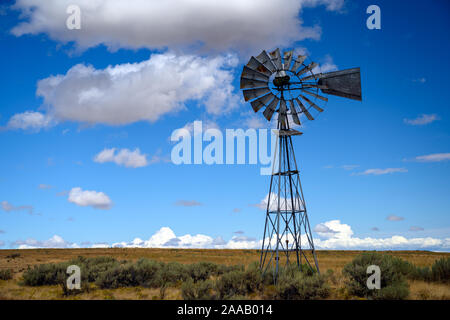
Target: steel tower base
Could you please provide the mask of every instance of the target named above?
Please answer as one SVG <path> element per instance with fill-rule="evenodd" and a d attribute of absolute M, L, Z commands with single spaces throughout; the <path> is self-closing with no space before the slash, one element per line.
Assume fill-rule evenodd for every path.
<path fill-rule="evenodd" d="M 289 130 L 287 120 L 286 123 L 279 122 L 279 129 L 268 197 L 263 241 L 260 262 L 260 266 L 263 272 L 271 272 L 276 283 L 280 267 L 295 263 L 299 268 L 311 268 L 320 273 L 318 264 L 308 217 L 304 198 L 300 181 L 299 172 L 296 162 L 292 142 L 292 136 L 302 134 L 296 130 Z"/>

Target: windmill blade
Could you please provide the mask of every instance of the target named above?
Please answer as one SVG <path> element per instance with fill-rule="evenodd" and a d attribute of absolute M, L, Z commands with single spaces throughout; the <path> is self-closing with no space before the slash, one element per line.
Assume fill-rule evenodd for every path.
<path fill-rule="evenodd" d="M 274 64 L 272 63 L 271 59 L 265 50 L 263 50 L 261 54 L 256 57 L 256 59 L 260 62 L 272 73 L 276 72 L 276 68 Z"/>
<path fill-rule="evenodd" d="M 307 72 L 312 70 L 313 69 L 318 66 L 318 64 L 314 62 L 311 62 L 310 64 L 302 69 L 298 72 L 297 71 L 297 76 L 299 76 Z"/>
<path fill-rule="evenodd" d="M 298 55 L 298 56 L 293 65 L 290 71 L 294 73 L 295 73 L 300 66 L 301 66 L 307 57 L 306 55 Z"/>
<path fill-rule="evenodd" d="M 246 89 L 262 87 L 266 87 L 268 86 L 268 82 L 266 81 L 262 81 L 250 79 L 243 77 L 241 77 L 240 82 L 240 88 L 242 89 Z"/>
<path fill-rule="evenodd" d="M 294 104 L 293 100 L 289 100 L 291 113 L 294 123 L 298 125 L 301 125 L 301 123 L 298 116 L 297 111 Z"/>
<path fill-rule="evenodd" d="M 362 101 L 361 83 L 360 74 L 360 67 L 355 68 L 332 72 L 322 74 L 318 82 L 319 85 L 324 85 L 328 88 L 320 90 L 324 93 L 343 97 L 360 101 Z"/>
<path fill-rule="evenodd" d="M 283 52 L 283 58 L 284 62 L 283 67 L 284 70 L 289 70 L 289 68 L 291 64 L 293 56 L 293 50 L 291 50 L 289 51 Z"/>
<path fill-rule="evenodd" d="M 255 112 L 258 112 L 261 108 L 265 106 L 271 101 L 274 96 L 272 93 L 270 93 L 257 99 L 251 102 L 252 107 Z"/>
<path fill-rule="evenodd" d="M 246 101 L 247 101 L 257 98 L 270 92 L 270 89 L 267 87 L 263 88 L 256 89 L 244 90 L 243 93 L 245 102 Z"/>
<path fill-rule="evenodd" d="M 275 96 L 274 98 L 266 108 L 263 113 L 264 117 L 269 121 L 270 121 L 272 116 L 275 111 L 279 101 L 279 99 Z"/>
<path fill-rule="evenodd" d="M 272 61 L 275 66 L 277 70 L 277 71 L 282 70 L 282 64 L 280 50 L 278 47 L 277 49 L 269 53 L 270 56 Z"/>
<path fill-rule="evenodd" d="M 300 90 L 308 94 L 324 101 L 328 102 L 328 98 L 321 96 L 317 94 L 304 89 L 302 89 Z"/>
<path fill-rule="evenodd" d="M 298 98 L 295 98 L 295 99 L 300 107 L 301 110 L 309 120 L 314 120 L 314 119 L 309 112 Z"/>
<path fill-rule="evenodd" d="M 246 66 L 254 71 L 260 72 L 268 77 L 271 77 L 269 76 L 273 73 L 270 70 L 254 57 L 252 56 Z"/>
<path fill-rule="evenodd" d="M 311 101 L 306 97 L 302 95 L 301 97 L 306 101 L 307 101 L 310 106 L 315 108 L 317 111 L 321 112 L 325 111 L 324 110 Z"/>
<path fill-rule="evenodd" d="M 248 79 L 263 81 L 267 82 L 269 81 L 269 77 L 248 67 L 246 66 L 244 66 L 241 76 L 242 77 Z"/>
<path fill-rule="evenodd" d="M 322 89 L 326 89 L 328 88 L 324 85 L 312 84 L 303 84 L 302 82 L 302 88 L 315 88 Z"/>

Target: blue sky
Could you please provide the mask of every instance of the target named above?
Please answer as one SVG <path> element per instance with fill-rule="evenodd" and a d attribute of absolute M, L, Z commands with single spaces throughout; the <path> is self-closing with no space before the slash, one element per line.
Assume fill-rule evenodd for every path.
<path fill-rule="evenodd" d="M 219 9 L 205 1 L 200 10 L 191 2 L 168 1 L 166 10 L 140 0 L 132 1 L 124 10 L 115 0 L 98 9 L 87 5 L 87 1 L 4 1 L 0 10 L 1 75 L 0 144 L 0 244 L 2 248 L 128 245 L 152 246 L 178 245 L 196 247 L 258 247 L 263 232 L 265 212 L 257 207 L 268 193 L 269 176 L 260 176 L 260 165 L 175 165 L 170 162 L 172 132 L 200 119 L 206 125 L 224 130 L 230 128 L 269 127 L 261 114 L 253 115 L 249 104 L 243 102 L 239 88 L 240 71 L 251 55 L 275 48 L 300 50 L 329 70 L 361 67 L 363 101 L 359 102 L 331 96 L 323 114 L 302 127 L 303 136 L 294 138 L 297 161 L 302 170 L 301 178 L 312 228 L 322 224 L 334 232 L 313 234 L 319 248 L 342 249 L 423 249 L 448 251 L 450 247 L 450 123 L 448 79 L 449 63 L 447 33 L 449 29 L 449 4 L 445 1 L 346 1 L 336 0 L 282 1 L 277 15 L 270 15 L 271 1 L 248 2 L 249 9 L 241 7 L 238 1 L 229 1 Z M 68 30 L 65 24 L 69 2 L 81 7 L 81 30 Z M 368 30 L 366 8 L 375 3 L 381 8 L 381 30 Z M 96 158 L 103 150 L 111 150 L 103 162 Z M 113 147 L 116 154 L 125 149 L 122 158 L 110 155 Z M 260 21 L 265 14 L 278 21 Z"/>

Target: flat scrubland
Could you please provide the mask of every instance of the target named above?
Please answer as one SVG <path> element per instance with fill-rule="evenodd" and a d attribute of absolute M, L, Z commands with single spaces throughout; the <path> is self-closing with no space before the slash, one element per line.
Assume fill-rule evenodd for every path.
<path fill-rule="evenodd" d="M 198 262 L 210 262 L 221 265 L 243 265 L 247 266 L 254 262 L 259 262 L 260 250 L 173 249 L 114 248 L 94 248 L 92 249 L 52 249 L 0 250 L 0 271 L 12 270 L 12 279 L 6 280 L 0 280 L 0 299 L 182 299 L 182 284 L 164 286 L 164 289 L 141 286 L 132 286 L 109 289 L 103 289 L 91 283 L 89 291 L 73 295 L 65 296 L 60 285 L 27 286 L 23 282 L 23 274 L 29 268 L 42 264 L 66 262 L 81 256 L 86 258 L 105 257 L 111 257 L 121 261 L 135 262 L 143 258 L 165 263 L 176 262 L 183 264 L 190 264 Z M 346 275 L 342 272 L 344 267 L 364 251 L 336 251 L 318 250 L 317 256 L 321 273 L 325 276 L 330 289 L 326 299 L 357 299 L 358 297 L 351 295 L 346 288 Z M 446 282 L 427 281 L 408 279 L 409 289 L 408 299 L 441 299 L 450 300 L 450 284 Z M 417 267 L 431 267 L 437 260 L 450 258 L 450 253 L 442 253 L 422 251 L 381 251 L 382 254 L 400 258 L 413 264 Z M 258 293 L 243 296 L 247 299 L 260 299 L 267 298 Z"/>

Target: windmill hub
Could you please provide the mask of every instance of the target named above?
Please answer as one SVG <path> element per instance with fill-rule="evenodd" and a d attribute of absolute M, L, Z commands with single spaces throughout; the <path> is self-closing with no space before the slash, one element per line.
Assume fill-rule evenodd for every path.
<path fill-rule="evenodd" d="M 290 128 L 290 118 L 296 125 L 301 125 L 300 118 L 303 114 L 308 120 L 314 120 L 310 112 L 314 110 L 320 112 L 324 111 L 320 105 L 329 100 L 321 94 L 328 94 L 361 101 L 361 93 L 360 72 L 359 68 L 323 73 L 313 73 L 318 65 L 314 62 L 304 63 L 307 57 L 299 54 L 295 59 L 293 50 L 284 52 L 282 57 L 280 50 L 276 49 L 272 52 L 263 51 L 260 55 L 250 58 L 249 62 L 244 67 L 241 75 L 240 86 L 243 91 L 245 101 L 249 101 L 255 113 L 264 108 L 263 116 L 270 122 L 274 112 L 278 113 L 278 140 L 275 152 L 267 204 L 266 217 L 260 262 L 260 267 L 263 272 L 273 272 L 274 280 L 276 281 L 280 264 L 296 263 L 301 270 L 304 260 L 308 268 L 319 270 L 315 249 L 299 174 L 299 169 L 295 160 L 292 137 L 303 133 Z M 274 88 L 269 88 L 269 82 L 272 76 Z"/>
<path fill-rule="evenodd" d="M 286 75 L 284 76 L 276 76 L 273 81 L 273 84 L 277 87 L 281 87 L 289 84 L 290 78 L 290 76 Z"/>

